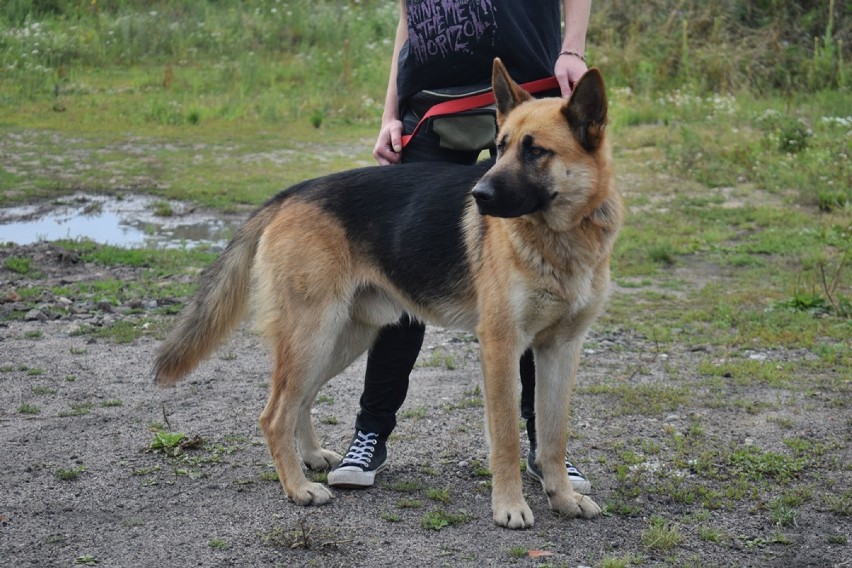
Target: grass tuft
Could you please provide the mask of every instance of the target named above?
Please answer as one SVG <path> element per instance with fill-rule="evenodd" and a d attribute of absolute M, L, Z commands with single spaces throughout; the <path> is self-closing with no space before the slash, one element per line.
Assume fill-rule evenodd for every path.
<path fill-rule="evenodd" d="M 647 549 L 655 551 L 664 552 L 672 550 L 682 543 L 684 539 L 677 526 L 658 516 L 652 516 L 649 522 L 649 528 L 641 534 L 641 539 L 642 543 Z"/>
<path fill-rule="evenodd" d="M 463 524 L 470 521 L 474 518 L 465 512 L 461 511 L 454 513 L 449 512 L 442 509 L 427 512 L 421 519 L 421 525 L 424 529 L 437 531 L 447 527 Z"/>

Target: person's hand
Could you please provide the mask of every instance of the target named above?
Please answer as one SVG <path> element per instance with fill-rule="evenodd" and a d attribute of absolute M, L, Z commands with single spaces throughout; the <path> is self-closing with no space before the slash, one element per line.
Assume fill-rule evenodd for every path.
<path fill-rule="evenodd" d="M 401 140 L 402 136 L 403 125 L 401 121 L 397 119 L 393 119 L 383 123 L 375 146 L 373 152 L 374 157 L 380 165 L 386 165 L 397 164 L 401 162 L 402 142 Z"/>
<path fill-rule="evenodd" d="M 562 54 L 557 59 L 554 68 L 554 74 L 558 81 L 561 89 L 562 96 L 566 97 L 570 95 L 580 78 L 585 74 L 588 69 L 586 64 L 581 58 L 571 54 Z"/>

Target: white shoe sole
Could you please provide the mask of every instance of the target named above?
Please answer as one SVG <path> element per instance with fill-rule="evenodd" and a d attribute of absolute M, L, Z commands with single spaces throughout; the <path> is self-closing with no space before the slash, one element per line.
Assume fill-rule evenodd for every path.
<path fill-rule="evenodd" d="M 358 489 L 374 486 L 376 474 L 383 470 L 387 465 L 387 461 L 374 471 L 364 471 L 356 467 L 348 466 L 332 470 L 328 475 L 327 482 L 330 487 Z"/>

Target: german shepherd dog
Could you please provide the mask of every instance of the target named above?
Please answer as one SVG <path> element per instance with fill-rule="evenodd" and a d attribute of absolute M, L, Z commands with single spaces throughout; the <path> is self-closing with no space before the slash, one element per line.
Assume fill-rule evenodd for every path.
<path fill-rule="evenodd" d="M 522 494 L 517 390 L 520 355 L 532 346 L 537 370 L 535 401 L 539 446 L 537 457 L 550 507 L 564 516 L 592 518 L 602 512 L 596 503 L 572 490 L 564 464 L 569 406 L 584 336 L 608 296 L 610 255 L 622 220 L 622 203 L 614 184 L 610 150 L 605 142 L 607 103 L 602 77 L 596 69 L 588 70 L 569 98 L 533 99 L 514 82 L 499 59 L 494 62 L 493 83 L 499 128 L 496 163 L 474 166 L 427 163 L 357 169 L 299 183 L 272 198 L 249 218 L 222 254 L 201 276 L 198 289 L 157 354 L 154 370 L 156 384 L 169 386 L 188 373 L 229 335 L 244 317 L 250 295 L 255 300 L 257 321 L 274 354 L 269 397 L 259 422 L 286 495 L 299 505 L 322 505 L 333 496 L 324 485 L 307 481 L 299 459 L 314 470 L 336 466 L 341 456 L 320 446 L 309 415 L 319 389 L 372 345 L 380 328 L 398 321 L 404 313 L 442 326 L 475 331 L 480 345 L 493 485 L 492 504 L 494 523 L 507 528 L 529 528 L 535 519 Z"/>

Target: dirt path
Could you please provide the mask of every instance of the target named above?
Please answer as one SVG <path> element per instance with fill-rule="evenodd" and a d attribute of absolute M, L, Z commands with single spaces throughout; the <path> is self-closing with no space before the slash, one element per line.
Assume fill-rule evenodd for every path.
<path fill-rule="evenodd" d="M 291 505 L 275 480 L 257 422 L 266 397 L 268 357 L 248 326 L 178 388 L 160 391 L 151 384 L 150 364 L 158 342 L 153 333 L 122 344 L 95 333 L 123 322 L 149 321 L 154 304 L 100 307 L 83 298 L 45 292 L 31 309 L 19 292 L 31 283 L 0 267 L 0 558 L 5 566 L 442 566 L 599 566 L 606 561 L 611 566 L 849 566 L 850 417 L 842 393 L 820 386 L 799 390 L 721 379 L 716 384 L 696 383 L 698 365 L 709 354 L 682 346 L 659 353 L 653 342 L 628 330 L 593 333 L 583 360 L 573 414 L 570 448 L 593 484 L 595 499 L 611 513 L 594 521 L 563 520 L 551 513 L 538 484 L 525 479 L 525 491 L 537 520 L 534 529 L 518 532 L 496 528 L 490 518 L 489 477 L 482 472 L 486 459 L 476 343 L 467 335 L 431 329 L 390 449 L 391 466 L 372 491 L 336 491 L 334 503 L 312 510 Z M 319 434 L 327 446 L 341 452 L 348 440 L 362 385 L 362 360 L 324 388 L 314 409 Z M 47 245 L 0 249 L 0 262 L 11 256 L 30 256 L 44 275 L 37 284 L 46 289 L 81 280 L 136 277 L 135 269 L 86 265 Z M 157 429 L 185 434 L 185 446 L 178 457 L 150 449 Z M 782 360 L 809 354 L 776 351 L 752 354 L 759 360 Z M 812 441 L 803 463 L 784 439 Z M 753 403 L 753 408 L 717 403 L 734 397 Z M 781 514 L 784 503 L 793 511 L 791 523 Z M 801 500 L 778 501 L 782 496 L 799 494 Z M 767 456 L 782 460 L 773 469 Z"/>

